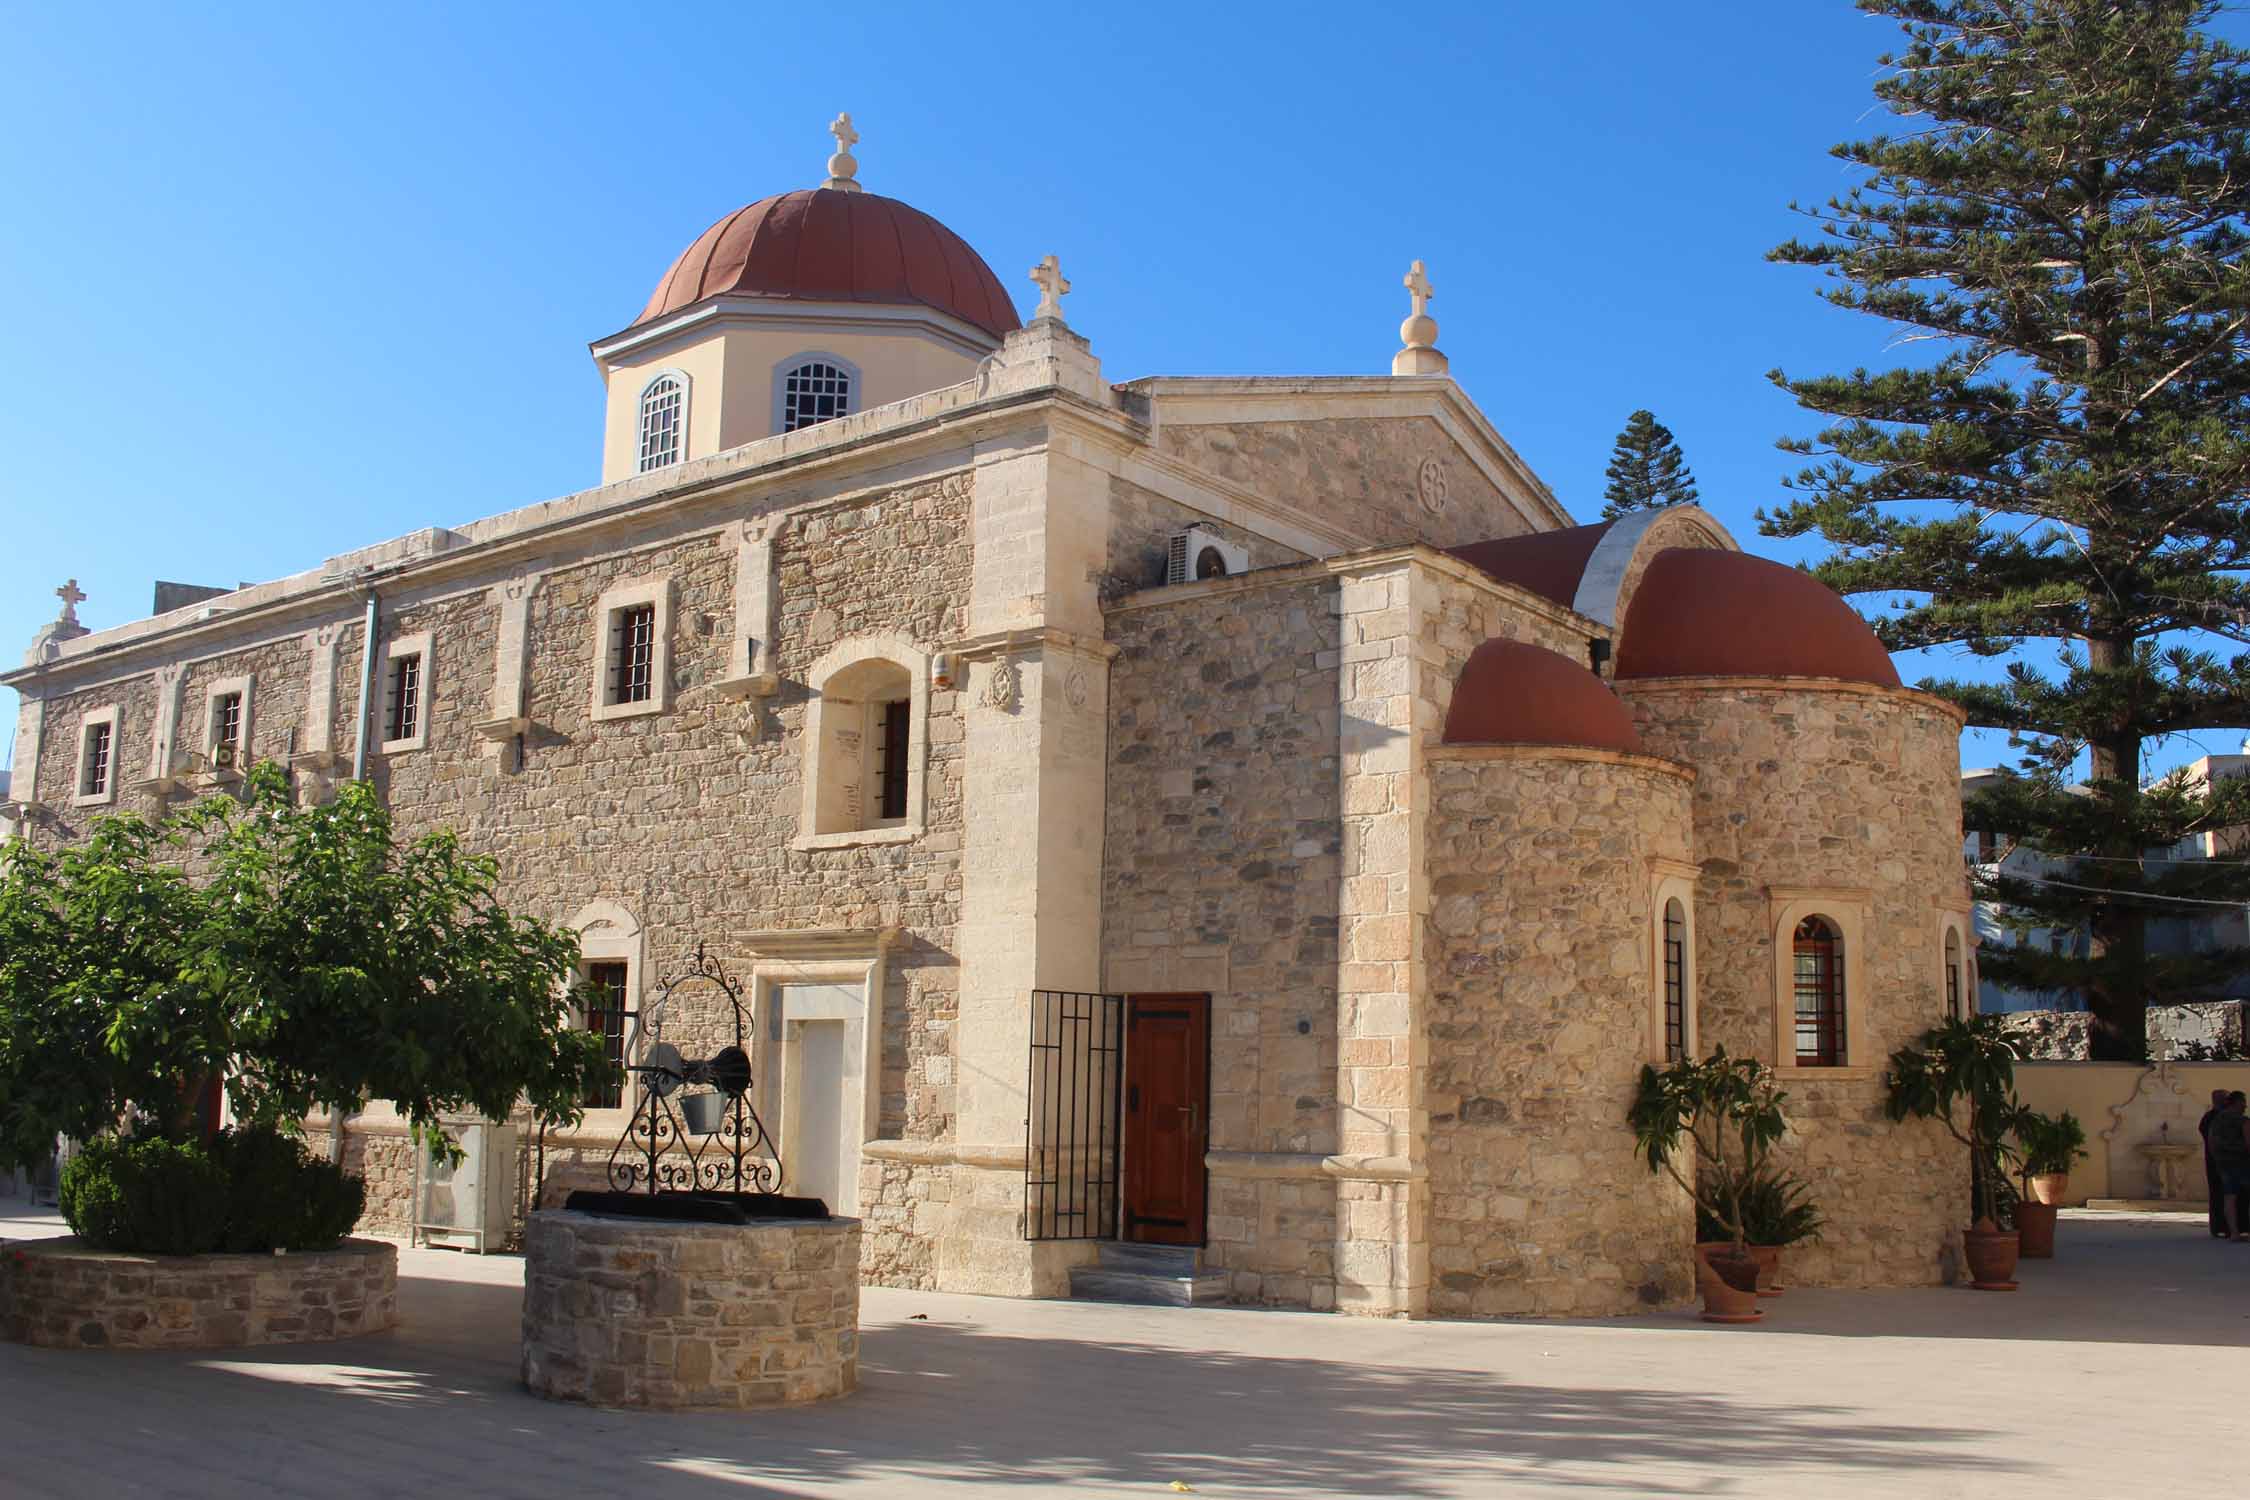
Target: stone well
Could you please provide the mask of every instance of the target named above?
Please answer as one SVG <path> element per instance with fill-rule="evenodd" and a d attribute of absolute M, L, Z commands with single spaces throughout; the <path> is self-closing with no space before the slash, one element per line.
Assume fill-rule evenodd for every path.
<path fill-rule="evenodd" d="M 349 1238 L 332 1251 L 168 1257 L 98 1250 L 70 1237 L 11 1246 L 0 1252 L 0 1335 L 14 1342 L 57 1348 L 229 1348 L 346 1338 L 392 1329 L 397 1319 L 396 1246 Z"/>
<path fill-rule="evenodd" d="M 842 1396 L 857 1388 L 860 1222 L 846 1218 L 766 1220 L 747 1225 L 675 1222 L 552 1210 L 533 1213 L 527 1221 L 522 1376 L 529 1390 L 546 1397 L 614 1407 L 728 1409 L 806 1403 Z"/>

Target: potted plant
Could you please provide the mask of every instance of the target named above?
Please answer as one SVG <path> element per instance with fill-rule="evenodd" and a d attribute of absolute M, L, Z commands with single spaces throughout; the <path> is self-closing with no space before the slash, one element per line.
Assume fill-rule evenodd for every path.
<path fill-rule="evenodd" d="M 2067 1191 L 2069 1168 L 2086 1155 L 2084 1127 L 2069 1110 L 2053 1117 L 2028 1108 L 2020 1108 L 2010 1123 L 2018 1149 L 2023 1195 L 2016 1212 L 2020 1251 L 2025 1258 L 2051 1258 L 2054 1252 L 2055 1230 L 2059 1207 Z"/>
<path fill-rule="evenodd" d="M 1783 1289 L 1777 1280 L 1782 1251 L 1787 1246 L 1818 1238 L 1826 1220 L 1810 1198 L 1810 1187 L 1793 1173 L 1767 1169 L 1743 1186 L 1741 1197 L 1745 1231 L 1752 1254 L 1759 1264 L 1759 1296 L 1779 1296 Z"/>
<path fill-rule="evenodd" d="M 2013 1093 L 2013 1066 L 2018 1053 L 1996 1014 L 1951 1019 L 1925 1032 L 1916 1044 L 1893 1052 L 1885 1078 L 1888 1116 L 1896 1122 L 1911 1117 L 1937 1119 L 1969 1151 L 1972 1189 L 1972 1223 L 1964 1232 L 1964 1247 L 1974 1289 L 2012 1292 L 2019 1248 L 2014 1216 L 2017 1198 L 2005 1168 L 2014 1153 L 2009 1143 L 2011 1123 L 2022 1110 Z"/>
<path fill-rule="evenodd" d="M 1748 1246 L 1742 1188 L 1757 1177 L 1784 1129 L 1783 1096 L 1765 1065 L 1751 1058 L 1730 1058 L 1721 1046 L 1707 1060 L 1681 1059 L 1662 1070 L 1645 1065 L 1628 1119 L 1652 1173 L 1665 1172 L 1684 1189 L 1721 1239 L 1720 1247 L 1700 1257 L 1699 1288 L 1704 1298 L 1706 1322 L 1749 1323 L 1763 1318 L 1756 1305 L 1758 1265 Z"/>

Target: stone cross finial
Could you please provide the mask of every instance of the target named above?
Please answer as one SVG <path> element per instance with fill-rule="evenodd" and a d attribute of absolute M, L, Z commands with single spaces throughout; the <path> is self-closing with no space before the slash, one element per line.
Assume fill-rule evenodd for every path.
<path fill-rule="evenodd" d="M 828 129 L 836 141 L 837 149 L 827 162 L 829 176 L 824 186 L 829 189 L 851 192 L 862 191 L 861 185 L 855 180 L 857 162 L 850 149 L 861 138 L 853 126 L 848 112 L 840 112 Z"/>
<path fill-rule="evenodd" d="M 1400 337 L 1404 347 L 1393 356 L 1393 375 L 1434 375 L 1447 373 L 1450 366 L 1446 356 L 1435 348 L 1439 325 L 1428 315 L 1427 306 L 1434 294 L 1423 260 L 1414 260 L 1403 282 L 1411 297 L 1411 314 L 1400 326 Z"/>
<path fill-rule="evenodd" d="M 1426 275 L 1424 262 L 1418 259 L 1412 262 L 1409 273 L 1403 280 L 1403 285 L 1409 290 L 1412 303 L 1412 314 L 1417 317 L 1424 316 L 1427 311 L 1427 305 L 1433 294 L 1433 288 Z"/>
<path fill-rule="evenodd" d="M 1034 315 L 1034 321 L 1046 319 L 1061 321 L 1063 314 L 1060 298 L 1071 290 L 1071 283 L 1060 274 L 1058 256 L 1049 254 L 1029 271 L 1029 276 L 1041 289 L 1041 296 Z"/>
<path fill-rule="evenodd" d="M 58 622 L 69 625 L 79 625 L 74 606 L 90 597 L 79 590 L 75 578 L 71 578 L 61 587 L 53 591 L 63 602 L 62 611 Z"/>

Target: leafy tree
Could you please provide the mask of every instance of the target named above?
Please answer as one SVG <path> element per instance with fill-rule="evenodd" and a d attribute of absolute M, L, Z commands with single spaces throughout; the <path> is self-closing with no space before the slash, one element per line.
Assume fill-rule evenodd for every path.
<path fill-rule="evenodd" d="M 1909 130 L 1834 147 L 1863 180 L 1810 214 L 1821 233 L 1777 247 L 1772 258 L 1825 271 L 1830 303 L 1884 320 L 1933 353 L 1919 364 L 1776 382 L 1832 424 L 1784 448 L 1816 459 L 1790 483 L 1798 498 L 1759 519 L 1768 536 L 1822 535 L 1835 549 L 1815 572 L 1846 595 L 1887 595 L 1876 628 L 1894 651 L 1946 645 L 2009 661 L 2002 682 L 1924 681 L 2024 750 L 2023 769 L 1974 799 L 1968 821 L 2067 860 L 2051 876 L 1980 878 L 1980 895 L 2004 903 L 2010 926 L 2087 931 L 2087 954 L 1988 948 L 1982 970 L 2003 983 L 2086 994 L 2096 1058 L 2144 1057 L 2146 1004 L 2188 995 L 2244 962 L 2243 952 L 2152 956 L 2146 921 L 2198 909 L 2155 899 L 2250 900 L 2250 865 L 2144 863 L 2145 852 L 2250 819 L 2250 786 L 2197 787 L 2178 774 L 2144 783 L 2144 750 L 2169 735 L 2250 724 L 2250 658 L 2220 649 L 2250 640 L 2250 518 L 2247 514 L 2250 285 L 2243 215 L 2250 202 L 2250 87 L 2242 53 L 2201 31 L 2218 7 L 2209 0 L 1857 0 L 1906 34 L 1874 91 Z M 2026 642 L 2052 643 L 2053 669 L 2022 655 Z M 2069 785 L 2081 754 L 2091 767 L 2081 790 Z"/>
<path fill-rule="evenodd" d="M 1605 471 L 1608 481 L 1602 518 L 1611 519 L 1631 511 L 1694 502 L 1699 493 L 1674 436 L 1649 410 L 1633 411 L 1614 445 L 1612 457 Z"/>
<path fill-rule="evenodd" d="M 1787 1128 L 1782 1106 L 1787 1097 L 1776 1085 L 1770 1068 L 1753 1058 L 1731 1058 L 1721 1046 L 1704 1062 L 1685 1057 L 1661 1070 L 1644 1064 L 1627 1120 L 1636 1135 L 1636 1147 L 1653 1173 L 1666 1172 L 1692 1198 L 1700 1214 L 1719 1226 L 1738 1254 L 1744 1250 L 1750 1222 L 1745 1210 L 1745 1190 L 1764 1175 L 1767 1161 Z"/>
<path fill-rule="evenodd" d="M 44 1156 L 56 1134 L 91 1139 L 134 1110 L 165 1136 L 189 1135 L 202 1084 L 223 1071 L 238 1120 L 284 1128 L 314 1110 L 348 1111 L 385 1098 L 428 1136 L 441 1112 L 466 1108 L 502 1118 L 522 1099 L 541 1119 L 576 1120 L 588 1090 L 613 1075 L 599 1038 L 571 1027 L 566 990 L 578 953 L 569 933 L 509 913 L 496 900 L 497 868 L 440 832 L 401 846 L 386 810 L 366 783 L 348 783 L 329 805 L 297 807 L 284 774 L 269 763 L 252 771 L 242 800 L 217 796 L 158 825 L 133 816 L 100 819 L 87 842 L 50 853 L 16 840 L 0 858 L 0 1160 L 23 1164 Z"/>
<path fill-rule="evenodd" d="M 1953 1018 L 1925 1032 L 1914 1045 L 1893 1051 L 1885 1078 L 1887 1115 L 1895 1122 L 1909 1118 L 1938 1119 L 1970 1155 L 1972 1182 L 1972 1219 L 1979 1226 L 2013 1227 L 2017 1199 L 2006 1175 L 2009 1161 L 2020 1159 L 2009 1139 L 2024 1110 L 2014 1093 L 2013 1074 L 2017 1053 L 2001 1015 L 1985 1014 Z"/>

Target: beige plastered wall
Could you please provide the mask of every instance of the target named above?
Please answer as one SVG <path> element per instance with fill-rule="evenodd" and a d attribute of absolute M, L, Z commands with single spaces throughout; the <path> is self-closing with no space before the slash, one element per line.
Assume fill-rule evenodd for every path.
<path fill-rule="evenodd" d="M 2196 1126 L 2216 1088 L 2250 1091 L 2250 1061 L 2156 1064 L 2073 1062 L 2018 1062 L 2015 1074 L 2017 1094 L 2028 1107 L 2053 1116 L 2069 1110 L 2086 1132 L 2088 1155 L 2071 1169 L 2065 1203 L 2080 1206 L 2090 1198 L 2154 1198 L 2155 1184 L 2148 1159 L 2135 1148 L 2167 1141 L 2195 1148 L 2195 1154 L 2180 1164 L 2177 1175 L 2184 1208 L 2204 1205 L 2207 1191 Z"/>
<path fill-rule="evenodd" d="M 1919 1285 L 1950 1279 L 1968 1213 L 1966 1164 L 1937 1122 L 1889 1122 L 1880 1075 L 1886 1058 L 1945 1016 L 1940 974 L 1941 912 L 1968 910 L 1957 798 L 1959 712 L 1921 693 L 1825 680 L 1692 678 L 1621 683 L 1646 749 L 1694 768 L 1698 1044 L 1774 1063 L 1788 1098 L 1789 1133 L 1779 1159 L 1805 1178 L 1828 1223 L 1823 1241 L 1790 1250 L 1791 1276 L 1816 1286 Z M 1844 1068 L 1796 1068 L 1785 1010 L 1789 930 L 1804 909 L 1842 914 L 1849 956 L 1850 1055 Z"/>

